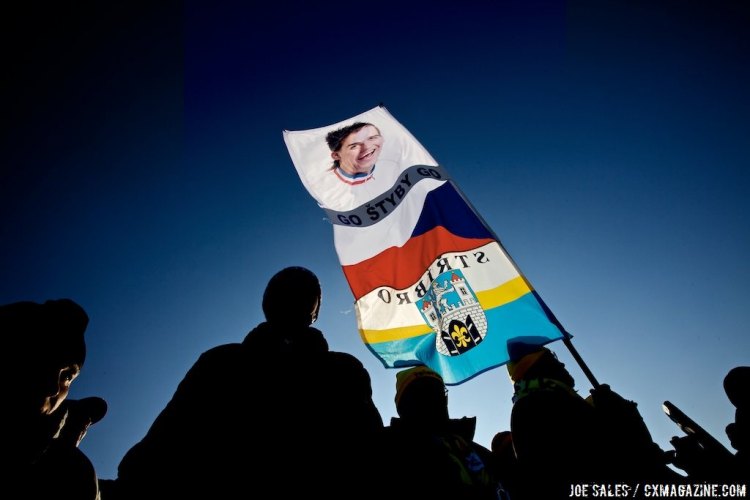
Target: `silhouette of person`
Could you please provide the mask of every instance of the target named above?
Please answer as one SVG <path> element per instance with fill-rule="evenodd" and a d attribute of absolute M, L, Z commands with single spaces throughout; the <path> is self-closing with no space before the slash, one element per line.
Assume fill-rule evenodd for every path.
<path fill-rule="evenodd" d="M 290 267 L 281 270 L 270 279 L 263 295 L 262 307 L 266 320 L 250 331 L 242 342 L 217 346 L 203 353 L 181 381 L 172 398 L 153 423 L 143 439 L 129 450 L 120 462 L 116 479 L 102 482 L 102 498 L 231 498 L 261 496 L 276 498 L 295 498 L 303 496 L 334 498 L 357 497 L 370 470 L 359 468 L 375 434 L 383 426 L 381 416 L 373 403 L 370 377 L 361 363 L 349 354 L 330 351 L 322 332 L 310 326 L 317 318 L 321 303 L 320 283 L 314 273 L 302 267 Z"/>
<path fill-rule="evenodd" d="M 511 500 L 522 500 L 527 498 L 524 493 L 519 477 L 520 472 L 517 458 L 513 446 L 512 434 L 508 429 L 495 433 L 491 442 L 491 448 L 493 468 L 496 472 L 499 481 L 507 497 Z"/>
<path fill-rule="evenodd" d="M 473 441 L 476 424 L 476 417 L 449 418 L 447 390 L 440 375 L 426 366 L 416 366 L 397 373 L 396 393 L 395 400 L 398 417 L 393 417 L 388 427 L 383 430 L 384 437 L 381 443 L 385 456 L 408 457 L 394 459 L 402 465 L 402 470 L 393 470 L 387 483 L 388 497 L 409 499 L 420 498 L 497 499 L 500 487 L 493 469 L 490 450 Z"/>
<path fill-rule="evenodd" d="M 679 437 L 675 436 L 670 441 L 674 448 L 674 465 L 685 471 L 690 479 L 704 481 L 750 481 L 750 366 L 736 366 L 729 371 L 723 381 L 723 387 L 729 400 L 736 409 L 734 421 L 727 425 L 725 431 L 732 447 L 736 450 L 735 454 L 711 442 L 706 442 L 701 435 L 693 433 Z"/>
<path fill-rule="evenodd" d="M 650 439 L 650 435 L 634 403 L 626 400 L 604 385 L 591 390 L 591 397 L 583 398 L 575 389 L 575 380 L 551 350 L 525 338 L 509 341 L 508 348 L 511 360 L 506 366 L 514 386 L 514 391 L 510 430 L 521 473 L 523 490 L 533 498 L 567 498 L 570 494 L 570 486 L 577 483 L 658 480 L 677 480 L 680 476 L 668 468 L 666 454 Z"/>
<path fill-rule="evenodd" d="M 25 498 L 73 498 L 82 500 L 99 498 L 98 485 L 96 471 L 88 458 L 77 446 L 79 441 L 72 443 L 67 437 L 79 425 L 76 421 L 77 415 L 88 412 L 87 400 L 83 402 L 67 399 L 71 385 L 81 372 L 86 354 L 84 334 L 90 320 L 82 307 L 69 298 L 42 302 L 22 301 L 0 306 L 0 330 L 7 349 L 6 366 L 14 376 L 14 382 L 6 387 L 6 424 L 11 431 L 7 434 L 3 447 L 5 470 L 9 475 L 3 483 L 10 495 L 17 496 L 20 491 Z M 92 422 L 103 417 L 103 413 L 93 415 Z"/>
<path fill-rule="evenodd" d="M 736 450 L 735 457 L 735 470 L 737 478 L 744 481 L 750 480 L 750 366 L 738 366 L 730 370 L 724 378 L 723 385 L 726 394 L 731 403 L 735 406 L 735 420 L 727 425 L 725 431 L 730 441 L 731 446 Z"/>

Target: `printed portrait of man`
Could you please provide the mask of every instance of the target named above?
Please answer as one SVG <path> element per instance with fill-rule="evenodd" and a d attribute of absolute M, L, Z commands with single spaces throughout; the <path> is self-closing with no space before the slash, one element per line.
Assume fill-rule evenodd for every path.
<path fill-rule="evenodd" d="M 322 128 L 298 131 L 285 131 L 284 138 L 295 166 L 304 185 L 322 208 L 336 212 L 344 212 L 356 209 L 392 189 L 399 181 L 400 174 L 413 165 L 436 165 L 435 161 L 407 130 L 381 106 L 343 121 Z"/>
<path fill-rule="evenodd" d="M 330 149 L 333 162 L 332 171 L 342 182 L 353 186 L 365 183 L 372 178 L 384 141 L 379 129 L 370 123 L 357 122 L 329 132 L 326 137 L 326 141 Z"/>

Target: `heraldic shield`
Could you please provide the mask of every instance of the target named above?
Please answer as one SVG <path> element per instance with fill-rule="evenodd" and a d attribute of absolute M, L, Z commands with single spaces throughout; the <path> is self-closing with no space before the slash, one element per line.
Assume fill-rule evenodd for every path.
<path fill-rule="evenodd" d="M 439 353 L 446 356 L 457 356 L 473 348 L 483 340 L 487 333 L 487 320 L 483 310 L 473 290 L 460 270 L 451 270 L 437 276 L 431 283 L 426 293 L 416 304 L 423 318 L 436 334 L 436 348 Z"/>

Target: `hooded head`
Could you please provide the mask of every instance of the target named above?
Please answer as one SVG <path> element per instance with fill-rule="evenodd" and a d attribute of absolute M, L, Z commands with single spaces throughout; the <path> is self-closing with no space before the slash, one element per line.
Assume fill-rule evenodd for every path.
<path fill-rule="evenodd" d="M 296 326 L 309 326 L 317 320 L 322 298 L 320 283 L 316 275 L 311 271 L 303 267 L 294 266 L 282 269 L 269 280 L 263 295 L 262 306 L 266 319 L 269 323 L 284 324 Z"/>

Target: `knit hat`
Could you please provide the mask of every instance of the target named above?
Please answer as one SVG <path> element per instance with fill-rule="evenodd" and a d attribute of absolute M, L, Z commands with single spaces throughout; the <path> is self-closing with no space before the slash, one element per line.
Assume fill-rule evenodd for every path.
<path fill-rule="evenodd" d="M 396 374 L 396 389 L 395 402 L 397 407 L 407 387 L 416 380 L 426 378 L 431 378 L 437 380 L 441 383 L 444 383 L 443 378 L 436 372 L 426 366 L 420 365 L 401 371 Z"/>
<path fill-rule="evenodd" d="M 540 359 L 545 354 L 551 354 L 551 351 L 539 343 L 532 341 L 536 338 L 520 338 L 508 341 L 508 345 L 509 361 L 506 366 L 511 380 L 515 382 L 522 379 L 530 367 Z M 550 339 L 543 339 L 548 342 Z"/>
<path fill-rule="evenodd" d="M 54 353 L 58 357 L 83 365 L 86 354 L 84 334 L 89 322 L 88 316 L 81 306 L 69 299 L 58 299 L 39 303 L 28 301 L 17 302 L 0 306 L 0 330 L 4 341 L 11 352 L 16 351 L 26 354 L 44 352 Z"/>

